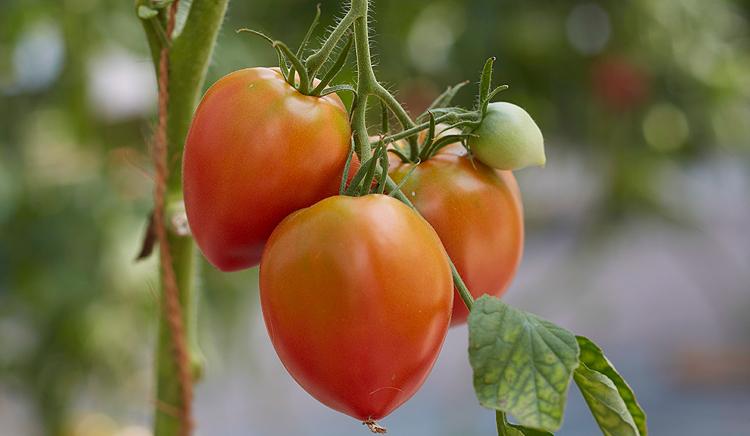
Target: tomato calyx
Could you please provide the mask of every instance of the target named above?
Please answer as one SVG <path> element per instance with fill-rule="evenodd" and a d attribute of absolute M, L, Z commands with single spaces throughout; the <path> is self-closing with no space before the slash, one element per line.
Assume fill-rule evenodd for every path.
<path fill-rule="evenodd" d="M 279 40 L 275 40 L 262 32 L 246 28 L 237 29 L 237 33 L 246 32 L 261 37 L 276 50 L 279 68 L 285 80 L 300 93 L 311 96 L 320 97 L 336 92 L 345 91 L 352 92 L 356 97 L 356 91 L 354 87 L 344 84 L 327 87 L 341 70 L 346 62 L 353 43 L 352 33 L 348 31 L 341 37 L 346 36 L 347 40 L 337 56 L 336 60 L 320 80 L 316 84 L 316 77 L 320 66 L 310 62 L 310 57 L 304 60 L 301 57 L 313 32 L 318 24 L 321 11 L 319 3 L 316 7 L 316 14 L 309 28 L 296 52 L 292 51 L 285 43 Z"/>
<path fill-rule="evenodd" d="M 451 105 L 453 99 L 462 88 L 470 82 L 465 81 L 449 87 L 432 102 L 425 112 L 416 118 L 420 124 L 413 128 L 383 138 L 384 142 L 389 146 L 389 150 L 401 159 L 405 163 L 415 163 L 428 160 L 444 147 L 451 144 L 460 143 L 470 152 L 468 140 L 477 135 L 473 132 L 480 126 L 487 115 L 489 104 L 497 94 L 507 89 L 508 85 L 502 85 L 492 88 L 492 76 L 495 57 L 487 59 L 483 68 L 479 84 L 479 93 L 476 106 L 471 110 Z M 411 148 L 401 147 L 397 141 L 404 139 L 413 140 L 418 139 L 418 146 L 415 153 Z M 382 117 L 383 131 L 387 133 L 387 113 L 384 109 Z"/>
<path fill-rule="evenodd" d="M 365 160 L 348 183 L 347 182 L 354 156 L 354 144 L 352 143 L 348 158 L 343 171 L 339 193 L 340 195 L 355 196 L 363 196 L 371 193 L 384 194 L 387 182 L 389 166 L 387 151 L 387 147 L 381 138 L 375 147 L 373 155 Z"/>

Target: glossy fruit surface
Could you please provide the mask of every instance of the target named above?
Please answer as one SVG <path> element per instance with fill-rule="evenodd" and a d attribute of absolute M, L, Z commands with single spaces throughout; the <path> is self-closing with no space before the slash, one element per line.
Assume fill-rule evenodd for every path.
<path fill-rule="evenodd" d="M 475 299 L 484 294 L 501 297 L 514 277 L 523 252 L 524 232 L 521 196 L 515 179 L 511 171 L 498 171 L 469 158 L 461 145 L 453 144 L 443 149 L 430 159 L 418 165 L 402 187 L 402 191 L 437 232 L 446 250 Z M 456 291 L 451 325 L 465 322 L 469 312 Z M 398 183 L 405 177 L 413 165 L 391 159 L 391 175 Z"/>
<path fill-rule="evenodd" d="M 186 141 L 183 165 L 183 182 L 185 206 L 192 233 L 205 257 L 220 270 L 229 271 L 251 267 L 259 262 L 265 241 L 278 223 L 290 213 L 336 193 L 349 148 L 350 130 L 347 113 L 340 99 L 334 93 L 321 98 L 302 95 L 287 83 L 277 70 L 268 68 L 250 68 L 233 72 L 217 81 L 206 93 L 197 109 Z"/>
<path fill-rule="evenodd" d="M 425 220 L 398 200 L 382 195 L 372 194 L 361 197 L 334 196 L 293 214 L 280 223 L 269 239 L 261 261 L 260 278 L 260 297 L 264 319 L 272 342 L 283 364 L 296 381 L 311 395 L 329 407 L 361 420 L 382 418 L 411 397 L 425 380 L 441 348 L 450 320 L 453 299 L 451 274 L 445 251 L 437 235 Z"/>
<path fill-rule="evenodd" d="M 531 117 L 523 108 L 507 102 L 495 102 L 489 104 L 487 113 L 480 126 L 472 133 L 476 136 L 469 137 L 468 144 L 475 157 L 490 167 L 503 170 L 515 170 L 530 166 L 543 166 L 546 161 L 544 150 L 544 140 L 540 129 Z"/>

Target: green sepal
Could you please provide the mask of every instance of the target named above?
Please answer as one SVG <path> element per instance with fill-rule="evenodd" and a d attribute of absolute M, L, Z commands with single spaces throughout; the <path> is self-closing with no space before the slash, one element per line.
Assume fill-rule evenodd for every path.
<path fill-rule="evenodd" d="M 321 5 L 319 2 L 316 6 L 316 13 L 313 20 L 301 42 L 296 52 L 295 57 L 300 58 L 308 42 L 310 37 L 317 26 L 321 13 Z M 289 72 L 288 77 L 294 79 L 297 66 L 293 65 Z"/>
<path fill-rule="evenodd" d="M 370 167 L 372 167 L 377 161 L 374 156 L 365 160 L 355 174 L 348 186 L 344 192 L 344 195 L 352 196 L 356 196 L 358 193 L 362 184 L 362 182 L 366 175 Z"/>
<path fill-rule="evenodd" d="M 425 150 L 424 156 L 422 156 L 422 160 L 426 160 L 430 158 L 436 154 L 439 150 L 448 145 L 458 142 L 464 142 L 462 141 L 471 135 L 465 134 L 458 134 L 456 135 L 447 135 L 439 138 L 433 142 L 429 148 Z"/>
<path fill-rule="evenodd" d="M 381 154 L 385 154 L 387 148 L 381 140 L 376 147 L 372 156 L 364 161 L 361 166 L 355 174 L 351 182 L 348 187 L 344 192 L 345 195 L 354 196 L 359 196 L 364 195 L 370 192 L 370 188 L 374 179 L 378 165 L 381 164 Z"/>
<path fill-rule="evenodd" d="M 381 133 L 386 135 L 389 130 L 389 112 L 387 107 L 384 102 L 380 99 L 381 115 Z"/>
<path fill-rule="evenodd" d="M 387 182 L 389 166 L 389 161 L 387 153 L 387 148 L 384 143 L 382 150 L 380 154 L 380 161 L 381 171 L 380 176 L 378 179 L 378 185 L 376 191 L 379 194 L 384 194 Z"/>
<path fill-rule="evenodd" d="M 417 117 L 418 120 L 423 119 L 427 116 L 429 112 L 434 110 L 440 108 L 448 107 L 451 103 L 456 94 L 466 85 L 471 82 L 467 80 L 459 83 L 453 86 L 450 86 L 433 101 L 424 113 Z"/>
<path fill-rule="evenodd" d="M 407 173 L 390 191 L 389 196 L 394 197 L 399 193 L 402 187 L 408 180 L 412 176 L 420 162 L 416 162 L 412 166 Z M 388 151 L 392 151 L 392 149 Z"/>
<path fill-rule="evenodd" d="M 321 81 L 310 94 L 313 95 L 321 95 L 322 90 L 330 83 L 341 70 L 347 59 L 353 43 L 353 39 L 350 34 L 345 44 L 336 61 L 328 71 Z"/>
<path fill-rule="evenodd" d="M 419 160 L 425 160 L 428 155 L 429 157 L 429 150 L 433 143 L 433 139 L 435 138 L 436 124 L 435 118 L 432 112 L 428 112 L 429 116 L 429 125 L 425 139 L 422 144 L 419 145 L 420 151 L 419 156 Z"/>
<path fill-rule="evenodd" d="M 490 92 L 493 70 L 493 66 L 496 59 L 495 57 L 490 57 L 486 62 L 483 68 L 480 80 L 479 91 L 479 104 L 482 105 L 487 99 Z"/>
<path fill-rule="evenodd" d="M 289 82 L 289 68 L 285 59 L 283 51 L 276 45 L 276 41 L 262 32 L 247 28 L 241 28 L 236 31 L 236 33 L 246 32 L 260 37 L 267 41 L 274 49 L 277 53 L 279 69 L 287 82 Z M 294 86 L 293 82 L 289 83 Z"/>
<path fill-rule="evenodd" d="M 319 24 L 319 20 L 321 15 L 321 5 L 319 2 L 316 6 L 316 12 L 314 18 L 305 35 L 296 53 L 297 57 L 301 57 L 304 50 L 314 30 L 317 26 Z"/>
<path fill-rule="evenodd" d="M 287 74 L 287 82 L 299 90 L 301 93 L 306 95 L 310 93 L 310 80 L 307 71 L 299 57 L 293 53 L 285 43 L 277 40 L 273 42 L 273 46 L 279 49 L 292 64 L 292 68 Z M 295 68 L 300 78 L 300 82 L 298 88 L 296 85 L 296 78 L 294 72 Z"/>
<path fill-rule="evenodd" d="M 342 175 L 339 191 L 339 195 L 343 195 L 346 188 L 349 173 L 354 154 L 355 146 L 353 139 L 350 141 L 351 145 L 344 168 Z"/>
<path fill-rule="evenodd" d="M 377 168 L 380 163 L 381 155 L 386 153 L 385 152 L 386 147 L 381 139 L 374 151 L 373 155 L 371 159 L 371 164 L 368 168 L 359 190 L 358 195 L 361 196 L 365 195 L 369 193 L 376 174 Z"/>
<path fill-rule="evenodd" d="M 409 157 L 401 150 L 395 147 L 388 150 L 388 151 L 397 155 L 403 163 L 413 163 Z"/>
<path fill-rule="evenodd" d="M 434 116 L 439 118 L 444 117 L 440 120 L 445 123 L 452 124 L 460 121 L 464 121 L 467 117 L 478 120 L 481 118 L 477 112 L 458 107 L 447 107 L 443 108 L 437 108 L 430 111 Z"/>
<path fill-rule="evenodd" d="M 507 85 L 500 85 L 492 90 L 488 95 L 485 101 L 482 102 L 482 108 L 481 112 L 483 118 L 487 111 L 487 109 L 489 104 L 492 100 L 498 93 L 508 89 L 510 87 Z"/>
<path fill-rule="evenodd" d="M 319 97 L 322 97 L 330 94 L 339 92 L 344 91 L 348 91 L 352 93 L 356 97 L 357 92 L 355 88 L 348 84 L 341 84 L 339 85 L 335 85 L 327 88 L 320 92 Z"/>

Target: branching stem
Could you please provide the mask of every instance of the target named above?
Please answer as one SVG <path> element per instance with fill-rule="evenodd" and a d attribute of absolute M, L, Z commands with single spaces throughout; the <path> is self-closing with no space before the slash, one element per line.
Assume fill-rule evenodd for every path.
<path fill-rule="evenodd" d="M 371 60 L 367 19 L 368 9 L 368 0 L 352 0 L 351 8 L 345 18 L 354 15 L 354 33 L 357 63 L 357 98 L 352 111 L 352 128 L 354 132 L 355 148 L 361 163 L 372 156 L 372 151 L 369 141 L 366 118 L 368 96 L 373 95 L 379 98 L 396 117 L 404 129 L 399 139 L 408 137 L 415 142 L 410 147 L 416 147 L 416 139 L 413 135 L 429 127 L 429 123 L 425 126 L 415 124 L 411 118 L 392 94 L 378 82 L 373 69 Z M 471 309 L 473 302 L 473 298 L 452 261 L 449 261 L 455 286 L 467 308 Z M 388 176 L 386 185 L 392 195 L 416 211 L 416 209 L 406 196 L 400 191 L 393 193 L 397 188 L 397 184 Z M 413 150 L 412 158 L 417 155 L 417 151 Z M 384 138 L 386 142 L 395 135 Z"/>

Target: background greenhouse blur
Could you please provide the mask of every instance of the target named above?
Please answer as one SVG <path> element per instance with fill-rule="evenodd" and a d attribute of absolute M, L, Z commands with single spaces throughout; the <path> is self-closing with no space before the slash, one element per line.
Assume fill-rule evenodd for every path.
<path fill-rule="evenodd" d="M 633 386 L 648 414 L 652 435 L 740 435 L 750 431 L 750 165 L 750 1 L 719 0 L 541 1 L 503 0 L 375 0 L 376 51 L 381 76 L 416 115 L 446 86 L 468 78 L 475 81 L 486 57 L 498 56 L 495 81 L 511 85 L 499 98 L 523 105 L 536 119 L 547 137 L 548 167 L 517 172 L 526 207 L 527 243 L 523 264 L 505 300 L 599 341 Z M 130 1 L 109 0 L 0 0 L 0 435 L 148 436 L 153 402 L 152 366 L 157 304 L 155 260 L 134 263 L 151 203 L 151 171 L 147 146 L 155 111 L 155 80 L 144 37 Z M 196 393 L 200 435 L 365 435 L 362 425 L 317 403 L 288 378 L 271 348 L 257 308 L 256 270 L 222 275 L 204 263 L 200 332 L 208 370 Z M 466 327 L 452 329 L 436 368 L 421 392 L 384 422 L 394 435 L 493 435 L 493 414 L 477 406 L 466 356 Z M 208 83 L 236 68 L 274 63 L 273 51 L 235 28 L 258 28 L 292 44 L 300 40 L 313 15 L 314 0 L 232 0 L 210 71 Z M 598 430 L 573 387 L 562 435 L 596 435 Z M 323 22 L 328 25 L 342 9 L 338 1 L 323 1 Z M 473 89 L 461 92 L 460 103 L 471 105 Z"/>

